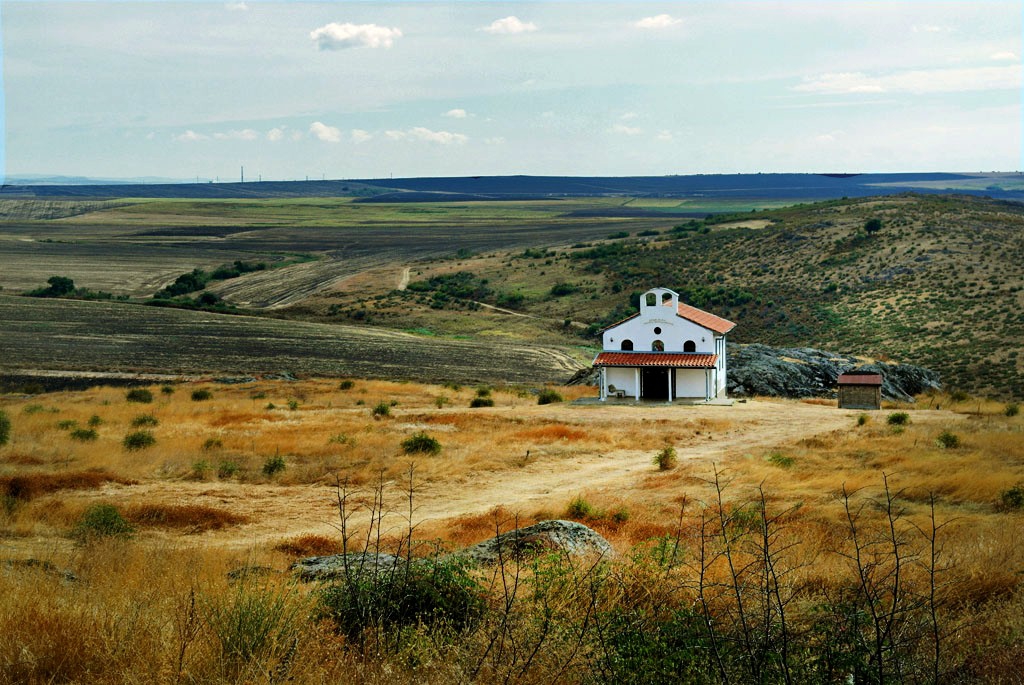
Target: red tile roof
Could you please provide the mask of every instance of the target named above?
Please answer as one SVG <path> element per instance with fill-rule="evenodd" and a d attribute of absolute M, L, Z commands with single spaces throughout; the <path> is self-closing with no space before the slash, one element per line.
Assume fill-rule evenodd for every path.
<path fill-rule="evenodd" d="M 882 376 L 877 373 L 843 373 L 838 378 L 838 384 L 843 385 L 869 385 L 878 386 L 882 385 Z"/>
<path fill-rule="evenodd" d="M 638 367 L 712 368 L 713 368 L 717 360 L 717 355 L 711 354 L 698 354 L 643 352 L 601 352 L 594 360 L 593 366 Z"/>
<path fill-rule="evenodd" d="M 678 309 L 679 316 L 720 334 L 725 334 L 737 325 L 735 323 L 695 307 L 679 302 Z"/>

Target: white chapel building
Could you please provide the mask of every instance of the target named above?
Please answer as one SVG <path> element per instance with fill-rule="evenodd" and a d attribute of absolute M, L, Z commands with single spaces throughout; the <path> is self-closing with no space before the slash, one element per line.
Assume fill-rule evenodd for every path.
<path fill-rule="evenodd" d="M 709 400 L 726 396 L 726 334 L 735 327 L 735 323 L 681 302 L 677 293 L 666 288 L 653 288 L 642 295 L 639 313 L 603 330 L 603 351 L 594 359 L 593 366 L 600 369 L 600 400 L 606 400 L 609 396 L 668 401 L 679 399 Z"/>

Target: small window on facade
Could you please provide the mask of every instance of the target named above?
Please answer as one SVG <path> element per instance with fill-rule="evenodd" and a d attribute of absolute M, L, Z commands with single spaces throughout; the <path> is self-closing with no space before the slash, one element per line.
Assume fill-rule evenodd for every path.
<path fill-rule="evenodd" d="M 696 351 L 696 347 L 695 342 L 691 340 L 687 340 L 684 344 L 683 351 L 691 353 Z"/>
<path fill-rule="evenodd" d="M 656 294 L 652 293 L 648 293 L 645 298 L 645 302 L 646 306 L 655 306 L 657 302 Z"/>
<path fill-rule="evenodd" d="M 661 334 L 662 330 L 660 327 L 655 327 L 653 330 L 654 334 L 658 335 Z"/>
<path fill-rule="evenodd" d="M 664 352 L 664 345 L 663 341 L 659 340 L 655 340 L 652 344 L 652 351 L 659 352 Z"/>
<path fill-rule="evenodd" d="M 634 346 L 632 341 L 628 339 L 624 339 L 621 343 L 621 350 L 626 351 L 634 351 Z"/>
<path fill-rule="evenodd" d="M 662 293 L 662 306 L 671 306 L 672 297 L 670 293 Z"/>

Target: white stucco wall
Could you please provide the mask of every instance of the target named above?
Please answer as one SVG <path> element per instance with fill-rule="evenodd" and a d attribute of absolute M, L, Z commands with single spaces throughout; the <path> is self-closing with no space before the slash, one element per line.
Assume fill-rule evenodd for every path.
<path fill-rule="evenodd" d="M 706 393 L 705 378 L 705 371 L 702 369 L 676 369 L 675 386 L 675 394 L 676 398 L 704 398 Z"/>
<path fill-rule="evenodd" d="M 607 351 L 617 351 L 622 349 L 621 344 L 624 339 L 632 340 L 634 351 L 652 351 L 652 345 L 655 340 L 661 340 L 664 344 L 664 352 L 683 352 L 684 344 L 687 340 L 692 340 L 696 346 L 695 353 L 715 354 L 715 334 L 710 330 L 681 318 L 669 306 L 643 312 L 637 317 L 606 330 L 603 335 L 603 349 Z M 661 333 L 655 333 L 654 328 L 661 328 Z"/>
<path fill-rule="evenodd" d="M 625 390 L 627 397 L 634 397 L 636 393 L 636 371 L 632 368 L 618 368 L 612 367 L 606 369 L 607 379 L 608 386 L 614 386 L 618 390 Z"/>

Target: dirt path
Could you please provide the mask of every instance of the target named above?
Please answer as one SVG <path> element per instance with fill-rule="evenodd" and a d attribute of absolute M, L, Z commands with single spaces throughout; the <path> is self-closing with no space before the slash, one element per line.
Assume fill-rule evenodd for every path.
<path fill-rule="evenodd" d="M 410 280 L 411 267 L 405 267 L 402 272 L 399 280 L 397 286 L 397 290 L 401 291 L 406 290 Z"/>
<path fill-rule="evenodd" d="M 485 513 L 500 504 L 512 512 L 560 511 L 576 494 L 612 493 L 623 500 L 642 495 L 644 480 L 655 473 L 650 450 L 610 450 L 528 460 L 520 467 L 416 484 L 414 521 L 418 524 L 436 522 L 460 515 Z M 661 422 L 701 420 L 728 422 L 728 430 L 695 436 L 690 442 L 678 446 L 680 459 L 697 466 L 698 475 L 711 475 L 713 463 L 724 467 L 749 455 L 760 455 L 774 446 L 851 426 L 857 413 L 818 405 L 753 401 L 731 407 L 658 407 L 564 406 L 554 410 L 544 407 L 518 408 L 513 411 L 541 416 L 551 412 L 573 412 L 575 421 L 602 423 L 621 419 L 623 431 L 642 430 L 643 421 Z M 254 522 L 237 528 L 207 534 L 195 540 L 238 550 L 304 533 L 337 535 L 336 490 L 320 485 L 277 486 L 256 484 L 152 481 L 133 486 L 109 486 L 88 496 L 106 499 L 171 503 L 187 502 L 228 509 L 249 516 Z M 407 504 L 401 483 L 387 483 L 385 497 L 390 513 L 384 526 L 397 535 L 404 530 Z M 946 412 L 917 411 L 916 420 L 947 420 Z M 365 511 L 352 518 L 355 526 L 366 521 Z"/>

